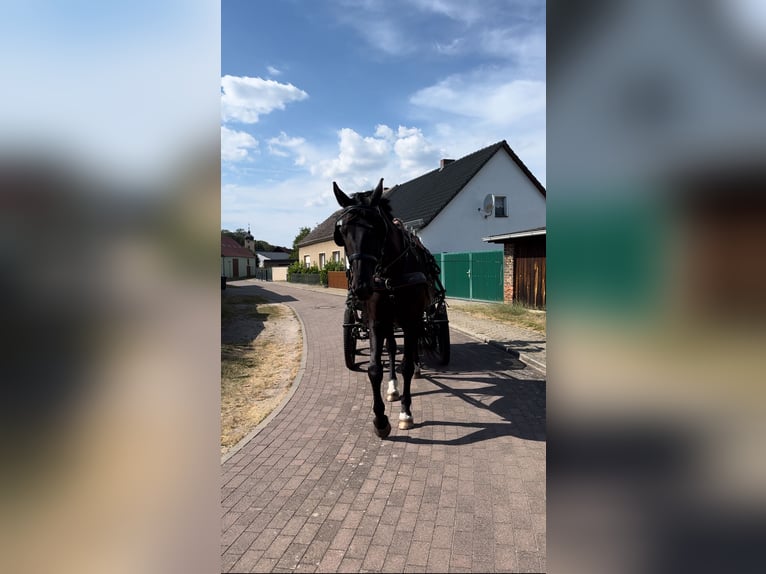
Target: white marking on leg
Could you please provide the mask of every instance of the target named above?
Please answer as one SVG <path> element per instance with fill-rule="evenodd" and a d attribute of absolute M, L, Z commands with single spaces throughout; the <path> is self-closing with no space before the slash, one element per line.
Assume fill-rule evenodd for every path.
<path fill-rule="evenodd" d="M 391 379 L 388 384 L 388 389 L 386 393 L 386 401 L 391 402 L 397 401 L 400 399 L 400 395 L 396 387 L 396 379 Z"/>
<path fill-rule="evenodd" d="M 412 421 L 413 419 L 414 418 L 410 415 L 404 412 L 400 412 L 399 416 L 399 420 L 402 421 Z"/>

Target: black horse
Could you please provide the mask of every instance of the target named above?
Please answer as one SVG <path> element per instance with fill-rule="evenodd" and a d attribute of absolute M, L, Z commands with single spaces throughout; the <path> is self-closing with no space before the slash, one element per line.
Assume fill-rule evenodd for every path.
<path fill-rule="evenodd" d="M 403 385 L 400 400 L 399 428 L 404 430 L 413 428 L 410 387 L 416 364 L 418 339 L 422 328 L 424 312 L 432 299 L 432 289 L 427 278 L 428 269 L 419 250 L 408 233 L 400 226 L 395 224 L 388 200 L 383 197 L 383 178 L 373 191 L 357 193 L 349 197 L 333 182 L 334 195 L 343 210 L 336 222 L 334 238 L 337 245 L 344 246 L 351 269 L 350 291 L 364 305 L 370 336 L 370 358 L 368 373 L 373 392 L 374 430 L 379 437 L 385 438 L 389 435 L 391 428 L 380 392 L 383 375 L 381 359 L 384 346 L 393 336 L 395 324 L 401 328 L 404 341 L 402 368 Z"/>

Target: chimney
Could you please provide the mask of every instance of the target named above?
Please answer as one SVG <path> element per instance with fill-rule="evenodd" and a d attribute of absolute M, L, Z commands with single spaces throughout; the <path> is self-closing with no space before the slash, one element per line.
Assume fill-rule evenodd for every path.
<path fill-rule="evenodd" d="M 441 159 L 440 164 L 440 171 L 447 165 L 455 161 L 454 159 L 449 159 L 443 158 L 445 159 Z"/>

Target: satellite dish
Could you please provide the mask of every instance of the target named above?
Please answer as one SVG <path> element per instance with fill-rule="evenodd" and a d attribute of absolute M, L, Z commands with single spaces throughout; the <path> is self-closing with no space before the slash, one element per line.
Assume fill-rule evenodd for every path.
<path fill-rule="evenodd" d="M 494 196 L 491 194 L 487 194 L 484 199 L 482 207 L 480 210 L 482 214 L 483 214 L 485 218 L 492 214 L 494 210 Z"/>

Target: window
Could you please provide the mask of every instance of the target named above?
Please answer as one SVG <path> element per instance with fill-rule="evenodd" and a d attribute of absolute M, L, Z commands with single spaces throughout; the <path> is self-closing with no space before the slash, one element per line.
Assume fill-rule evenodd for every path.
<path fill-rule="evenodd" d="M 320 269 L 324 268 L 324 267 L 326 263 L 326 256 L 324 252 L 323 252 L 319 254 L 319 267 Z"/>
<path fill-rule="evenodd" d="M 495 208 L 495 217 L 507 217 L 506 206 L 506 196 L 495 196 L 494 200 Z"/>
<path fill-rule="evenodd" d="M 306 268 L 310 267 L 311 263 L 310 255 L 305 255 L 304 258 L 304 265 Z"/>
<path fill-rule="evenodd" d="M 332 254 L 332 260 L 335 262 L 339 262 L 340 260 L 340 251 L 333 251 Z"/>

